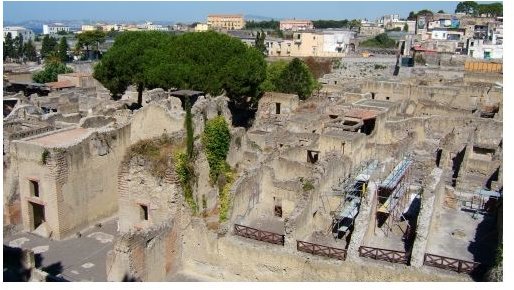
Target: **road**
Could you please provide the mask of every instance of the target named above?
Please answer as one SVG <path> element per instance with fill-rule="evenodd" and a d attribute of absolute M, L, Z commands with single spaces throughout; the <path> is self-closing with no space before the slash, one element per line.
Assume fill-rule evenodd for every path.
<path fill-rule="evenodd" d="M 111 219 L 102 223 L 102 227 L 93 227 L 88 229 L 83 232 L 81 237 L 74 237 L 64 240 L 58 241 L 41 237 L 31 233 L 18 233 L 8 237 L 4 237 L 4 245 L 31 250 L 36 254 L 40 254 L 41 262 L 38 268 L 43 269 L 52 274 L 70 281 L 107 281 L 106 270 L 106 256 L 108 251 L 112 250 L 113 246 L 113 241 L 117 234 L 117 219 Z"/>

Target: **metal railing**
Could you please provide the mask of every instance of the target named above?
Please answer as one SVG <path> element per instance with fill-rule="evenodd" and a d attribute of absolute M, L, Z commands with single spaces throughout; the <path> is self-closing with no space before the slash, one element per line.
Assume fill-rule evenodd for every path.
<path fill-rule="evenodd" d="M 385 261 L 393 263 L 408 264 L 409 257 L 406 252 L 370 247 L 361 246 L 359 249 L 359 256 L 364 257 L 372 258 L 373 259 Z"/>
<path fill-rule="evenodd" d="M 345 261 L 347 252 L 345 249 L 341 249 L 322 245 L 307 242 L 301 241 L 297 241 L 297 251 L 309 253 L 314 255 L 323 256 Z"/>
<path fill-rule="evenodd" d="M 266 231 L 261 230 L 245 226 L 237 224 L 234 224 L 234 231 L 235 235 L 241 236 L 247 238 L 279 245 L 284 245 L 284 235 Z"/>
<path fill-rule="evenodd" d="M 454 271 L 460 273 L 470 273 L 479 266 L 479 263 L 470 261 L 461 260 L 453 258 L 442 256 L 425 253 L 424 258 L 424 265 L 435 267 L 448 270 Z"/>

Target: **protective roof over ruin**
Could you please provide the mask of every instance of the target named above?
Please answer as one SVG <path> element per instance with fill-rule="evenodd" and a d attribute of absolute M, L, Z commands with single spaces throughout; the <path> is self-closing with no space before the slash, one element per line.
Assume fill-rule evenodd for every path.
<path fill-rule="evenodd" d="M 91 131 L 89 129 L 81 128 L 75 128 L 73 129 L 60 131 L 50 134 L 41 136 L 31 139 L 27 140 L 27 141 L 41 145 L 46 147 L 63 146 L 68 146 L 84 138 L 89 135 Z"/>
<path fill-rule="evenodd" d="M 365 120 L 377 118 L 378 112 L 373 110 L 357 109 L 352 109 L 346 113 L 345 116 L 345 117 L 349 117 L 354 118 Z"/>

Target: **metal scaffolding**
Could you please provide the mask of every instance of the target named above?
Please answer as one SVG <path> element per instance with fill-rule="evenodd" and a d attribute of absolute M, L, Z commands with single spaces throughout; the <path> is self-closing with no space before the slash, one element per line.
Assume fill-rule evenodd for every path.
<path fill-rule="evenodd" d="M 386 237 L 391 230 L 393 226 L 400 223 L 404 218 L 403 213 L 408 210 L 415 197 L 410 195 L 410 170 L 413 160 L 405 156 L 391 172 L 388 177 L 379 184 L 376 196 L 376 226 L 383 229 Z"/>
<path fill-rule="evenodd" d="M 341 192 L 343 197 L 340 204 L 334 212 L 331 228 L 335 238 L 342 238 L 348 233 L 350 228 L 353 224 L 358 213 L 362 199 L 367 197 L 366 196 L 368 182 L 373 171 L 377 168 L 378 162 L 377 160 L 372 160 L 362 165 L 357 171 L 359 173 L 354 177 L 346 179 L 342 184 Z"/>

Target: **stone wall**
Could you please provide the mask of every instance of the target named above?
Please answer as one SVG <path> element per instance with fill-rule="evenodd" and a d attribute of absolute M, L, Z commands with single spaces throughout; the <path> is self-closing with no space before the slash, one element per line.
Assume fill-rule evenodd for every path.
<path fill-rule="evenodd" d="M 219 237 L 206 229 L 201 220 L 193 219 L 189 227 L 184 230 L 183 243 L 183 262 L 181 271 L 191 273 L 217 281 L 469 281 L 468 276 L 460 276 L 439 272 L 370 260 L 350 261 L 341 261 L 314 256 L 298 252 L 293 248 L 286 248 L 230 235 Z"/>

